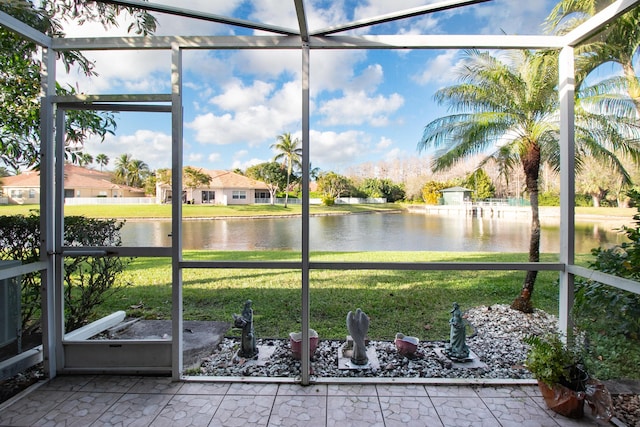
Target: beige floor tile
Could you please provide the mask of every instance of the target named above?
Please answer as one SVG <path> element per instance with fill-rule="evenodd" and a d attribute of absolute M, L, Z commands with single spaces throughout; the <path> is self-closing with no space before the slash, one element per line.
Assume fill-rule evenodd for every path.
<path fill-rule="evenodd" d="M 486 397 L 524 397 L 528 396 L 527 392 L 519 386 L 483 386 L 478 387 L 474 387 L 479 396 L 483 398 Z"/>
<path fill-rule="evenodd" d="M 449 427 L 485 427 L 494 426 L 498 427 L 500 424 L 487 408 L 480 398 L 464 397 L 432 397 L 431 400 L 444 426 Z"/>
<path fill-rule="evenodd" d="M 557 423 L 552 419 L 546 411 L 541 408 L 532 398 L 528 397 L 507 398 L 501 397 L 487 397 L 482 399 L 485 404 L 501 424 L 503 426 L 541 427 L 557 427 Z"/>
<path fill-rule="evenodd" d="M 275 399 L 275 395 L 231 395 L 227 394 L 218 408 L 209 426 L 239 427 L 256 426 L 266 426 L 268 422 L 272 407 Z"/>
<path fill-rule="evenodd" d="M 371 384 L 329 384 L 328 387 L 328 395 L 333 396 L 377 396 L 377 390 L 375 385 Z"/>
<path fill-rule="evenodd" d="M 153 421 L 153 427 L 171 427 L 175 426 L 186 427 L 199 427 L 208 426 L 223 399 L 223 395 L 175 395 L 169 402 L 160 413 Z"/>
<path fill-rule="evenodd" d="M 229 383 L 201 382 L 184 382 L 178 392 L 180 394 L 196 394 L 194 395 L 203 394 L 222 395 L 226 394 L 229 389 L 230 385 Z"/>
<path fill-rule="evenodd" d="M 424 386 L 420 385 L 396 385 L 380 384 L 376 386 L 378 396 L 407 396 L 426 397 L 428 396 Z"/>
<path fill-rule="evenodd" d="M 267 395 L 276 396 L 278 388 L 278 384 L 268 383 L 232 383 L 229 388 L 227 392 L 228 395 Z"/>
<path fill-rule="evenodd" d="M 340 425 L 354 427 L 383 427 L 384 423 L 379 402 L 377 397 L 369 396 L 328 396 L 327 401 L 327 426 Z"/>
<path fill-rule="evenodd" d="M 445 385 L 426 385 L 425 388 L 426 391 L 430 397 L 479 397 L 475 390 L 471 387 L 467 386 Z"/>
<path fill-rule="evenodd" d="M 183 383 L 179 381 L 174 381 L 169 377 L 142 377 L 132 386 L 128 393 L 151 393 L 174 394 L 182 387 Z"/>
<path fill-rule="evenodd" d="M 326 396 L 293 395 L 279 395 L 275 399 L 268 426 L 279 426 L 319 427 L 325 427 L 327 417 Z"/>
<path fill-rule="evenodd" d="M 297 384 L 280 384 L 278 387 L 277 395 L 292 396 L 300 395 L 307 396 L 327 396 L 327 385 L 321 384 L 313 384 L 308 386 L 304 386 Z"/>
<path fill-rule="evenodd" d="M 84 427 L 89 425 L 95 421 L 117 401 L 123 395 L 119 393 L 115 393 L 85 392 L 81 391 L 75 393 L 66 400 L 51 410 L 42 418 L 35 423 L 34 426 L 49 426 Z"/>
<path fill-rule="evenodd" d="M 5 426 L 32 426 L 40 419 L 45 416 L 57 406 L 73 395 L 73 392 L 69 391 L 48 390 L 40 388 L 3 410 L 0 414 L 0 425 Z"/>
<path fill-rule="evenodd" d="M 96 427 L 101 426 L 114 426 L 143 427 L 150 426 L 152 422 L 156 417 L 164 408 L 171 399 L 171 395 L 157 393 L 143 394 L 132 393 L 130 394 L 125 394 L 104 413 L 98 419 L 92 426 Z"/>
<path fill-rule="evenodd" d="M 78 391 L 85 386 L 96 377 L 92 375 L 79 375 L 75 376 L 58 376 L 49 381 L 40 388 L 47 389 L 65 391 Z"/>
<path fill-rule="evenodd" d="M 134 385 L 142 378 L 138 376 L 96 376 L 89 380 L 86 384 L 81 387 L 80 391 L 87 392 L 102 392 L 125 393 L 129 392 Z"/>
<path fill-rule="evenodd" d="M 443 425 L 439 417 L 435 408 L 428 397 L 406 396 L 380 396 L 379 399 L 386 427 L 434 427 Z"/>

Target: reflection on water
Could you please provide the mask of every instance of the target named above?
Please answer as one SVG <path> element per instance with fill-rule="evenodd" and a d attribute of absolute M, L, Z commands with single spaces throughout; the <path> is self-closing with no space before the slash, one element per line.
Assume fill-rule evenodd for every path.
<path fill-rule="evenodd" d="M 430 251 L 528 252 L 530 225 L 529 220 L 509 220 L 502 218 L 478 218 L 458 216 L 444 216 L 405 213 L 401 214 L 372 214 L 333 216 L 319 216 L 310 218 L 310 250 L 317 251 Z M 183 222 L 183 249 L 242 250 L 301 250 L 301 218 L 288 218 L 188 220 Z M 122 230 L 123 246 L 171 246 L 171 224 L 169 220 L 140 221 L 128 220 Z M 595 247 L 606 247 L 623 242 L 626 237 L 612 229 L 595 223 L 575 223 L 575 245 L 577 253 L 588 253 Z M 542 225 L 541 253 L 558 253 L 560 244 L 559 225 Z"/>

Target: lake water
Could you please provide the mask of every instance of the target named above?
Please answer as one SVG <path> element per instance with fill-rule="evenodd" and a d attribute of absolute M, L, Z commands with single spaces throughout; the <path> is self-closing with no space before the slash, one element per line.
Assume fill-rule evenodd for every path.
<path fill-rule="evenodd" d="M 315 216 L 310 218 L 310 251 L 433 251 L 529 252 L 530 222 L 526 219 L 483 218 L 402 213 L 398 214 L 373 214 L 330 216 Z M 183 222 L 183 249 L 240 250 L 301 250 L 301 218 L 288 218 L 188 220 Z M 171 222 L 167 220 L 141 221 L 127 220 L 122 232 L 124 246 L 171 246 Z M 593 247 L 605 247 L 621 243 L 625 238 L 610 225 L 576 222 L 575 241 L 576 253 L 589 253 Z M 543 222 L 541 240 L 541 253 L 559 253 L 559 225 L 550 225 Z"/>

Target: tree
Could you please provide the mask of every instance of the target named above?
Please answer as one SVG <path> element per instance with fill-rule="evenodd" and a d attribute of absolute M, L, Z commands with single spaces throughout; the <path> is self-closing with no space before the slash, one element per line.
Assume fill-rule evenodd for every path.
<path fill-rule="evenodd" d="M 107 165 L 108 164 L 110 159 L 109 158 L 106 154 L 98 154 L 95 158 L 96 163 L 100 166 L 100 171 L 102 171 L 103 167 Z"/>
<path fill-rule="evenodd" d="M 78 165 L 83 167 L 91 164 L 95 161 L 92 155 L 88 153 L 81 153 L 78 157 L 78 162 L 77 160 Z"/>
<path fill-rule="evenodd" d="M 394 184 L 390 179 L 368 178 L 367 177 L 359 188 L 367 197 L 378 198 L 386 198 L 388 202 L 392 203 L 404 199 L 405 193 L 402 185 Z"/>
<path fill-rule="evenodd" d="M 489 177 L 486 172 L 482 169 L 478 169 L 472 173 L 468 175 L 463 183 L 463 186 L 474 190 L 474 199 L 479 200 L 486 199 L 494 197 L 495 193 L 495 188 Z"/>
<path fill-rule="evenodd" d="M 130 175 L 131 166 L 133 159 L 131 154 L 126 153 L 119 156 L 115 161 L 115 170 L 114 172 L 116 180 L 117 180 L 125 185 L 130 185 L 131 180 Z"/>
<path fill-rule="evenodd" d="M 318 184 L 318 190 L 323 193 L 323 199 L 325 200 L 325 204 L 333 204 L 336 198 L 339 198 L 350 186 L 349 179 L 344 176 L 337 174 L 334 172 L 327 172 L 325 173 L 321 173 L 317 180 Z"/>
<path fill-rule="evenodd" d="M 540 165 L 544 158 L 559 169 L 559 146 L 557 53 L 544 51 L 534 52 L 523 50 L 507 52 L 502 58 L 486 52 L 467 50 L 464 55 L 464 64 L 457 70 L 462 83 L 436 91 L 435 100 L 441 104 L 447 103 L 455 114 L 439 118 L 426 125 L 418 148 L 422 150 L 432 146 L 439 149 L 432 164 L 435 170 L 447 169 L 462 159 L 475 154 L 483 154 L 487 157 L 495 157 L 496 150 L 507 147 L 502 154 L 508 153 L 520 163 L 525 176 L 525 185 L 531 207 L 531 229 L 529 249 L 529 262 L 539 262 L 540 230 L 538 191 Z M 611 114 L 606 116 L 590 114 L 578 104 L 576 120 L 576 151 L 578 155 L 591 155 L 610 160 L 613 167 L 622 173 L 614 151 L 606 148 L 614 145 L 639 154 L 638 147 L 627 137 L 634 132 L 633 118 Z M 538 271 L 530 271 L 526 274 L 520 295 L 513 301 L 512 308 L 527 312 L 533 311 L 531 300 Z"/>
<path fill-rule="evenodd" d="M 421 190 L 422 198 L 425 203 L 429 205 L 437 205 L 442 197 L 442 190 L 452 186 L 448 183 L 444 183 L 436 181 L 427 181 L 423 186 Z"/>
<path fill-rule="evenodd" d="M 292 139 L 290 133 L 284 133 L 278 137 L 278 141 L 269 147 L 279 152 L 273 159 L 275 161 L 283 160 L 283 165 L 287 171 L 287 182 L 285 190 L 285 208 L 287 208 L 289 187 L 291 177 L 294 167 L 301 167 L 301 162 L 302 150 L 299 139 Z"/>
<path fill-rule="evenodd" d="M 640 82 L 634 67 L 634 58 L 637 54 L 640 46 L 640 8 L 636 7 L 620 17 L 599 34 L 577 49 L 578 56 L 577 60 L 576 81 L 579 88 L 590 73 L 603 64 L 609 62 L 619 64 L 623 72 L 623 76 L 606 79 L 597 85 L 601 92 L 619 92 L 620 88 L 626 92 L 627 96 L 626 100 L 618 97 L 614 102 L 631 102 L 640 116 Z M 570 31 L 605 7 L 612 3 L 608 0 L 561 0 L 554 8 L 545 21 L 548 29 L 559 34 L 565 34 Z"/>
<path fill-rule="evenodd" d="M 281 188 L 286 188 L 288 176 L 280 165 L 275 162 L 267 162 L 249 167 L 246 171 L 246 175 L 251 178 L 264 182 L 266 184 L 270 194 L 272 206 L 274 203 L 277 191 Z"/>
<path fill-rule="evenodd" d="M 146 178 L 150 173 L 148 165 L 142 160 L 133 159 L 129 167 L 129 172 L 128 176 L 129 178 L 130 186 L 139 188 L 143 186 Z"/>
<path fill-rule="evenodd" d="M 37 45 L 0 26 L 0 97 L 3 101 L 0 105 L 0 160 L 17 173 L 20 169 L 39 167 L 40 137 L 40 68 L 39 49 Z M 62 36 L 61 25 L 64 20 L 76 19 L 80 22 L 100 22 L 107 27 L 117 24 L 116 18 L 120 12 L 127 10 L 133 18 L 130 30 L 134 29 L 141 34 L 147 34 L 155 30 L 156 20 L 145 11 L 127 7 L 122 7 L 95 2 L 80 2 L 73 0 L 46 0 L 42 2 L 33 2 L 25 0 L 13 0 L 8 2 L 0 2 L 0 9 L 30 26 L 51 36 Z M 102 138 L 116 128 L 112 113 L 89 111 L 67 111 L 65 130 L 67 147 L 79 148 L 89 135 L 96 135 Z M 76 64 L 87 75 L 92 74 L 93 64 L 79 52 L 63 52 L 60 57 L 67 69 Z M 56 85 L 56 95 L 70 95 L 76 92 L 71 86 L 66 88 Z M 78 161 L 78 151 L 67 150 L 65 154 L 73 163 Z"/>

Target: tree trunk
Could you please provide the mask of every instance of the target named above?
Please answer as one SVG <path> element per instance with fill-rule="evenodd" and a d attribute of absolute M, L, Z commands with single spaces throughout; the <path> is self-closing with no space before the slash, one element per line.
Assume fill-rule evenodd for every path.
<path fill-rule="evenodd" d="M 540 162 L 540 148 L 537 143 L 532 142 L 525 156 L 522 161 L 526 179 L 526 188 L 530 196 L 531 212 L 531 222 L 529 252 L 529 262 L 539 262 L 540 258 L 539 247 L 540 249 L 540 226 L 538 196 L 538 181 Z M 531 300 L 537 275 L 537 271 L 528 271 L 525 277 L 523 285 L 520 294 L 512 303 L 511 308 L 527 313 L 533 312 L 533 306 Z"/>

